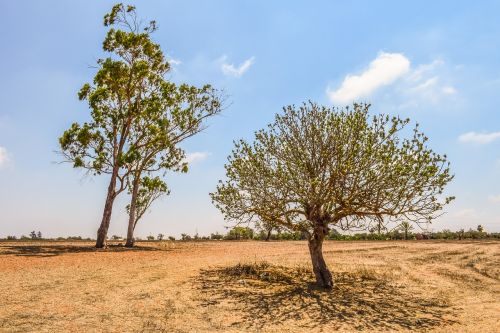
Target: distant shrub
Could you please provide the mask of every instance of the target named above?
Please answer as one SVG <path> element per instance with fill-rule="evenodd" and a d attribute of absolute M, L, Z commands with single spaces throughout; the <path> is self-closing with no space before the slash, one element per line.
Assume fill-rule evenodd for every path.
<path fill-rule="evenodd" d="M 223 235 L 218 233 L 217 231 L 215 234 L 213 232 L 210 236 L 210 239 L 215 240 L 221 240 L 225 237 Z"/>
<path fill-rule="evenodd" d="M 149 235 L 148 237 L 147 235 L 147 240 L 150 241 L 155 240 L 155 237 L 151 235 Z"/>
<path fill-rule="evenodd" d="M 184 233 L 182 234 L 181 235 L 181 240 L 184 241 L 188 241 L 192 240 L 192 237 L 189 235 Z"/>
<path fill-rule="evenodd" d="M 30 238 L 34 240 L 38 239 L 42 239 L 42 235 L 41 231 L 35 232 L 36 231 L 32 231 L 30 234 Z"/>
<path fill-rule="evenodd" d="M 168 238 L 170 241 L 174 241 L 177 239 L 173 236 L 168 236 Z"/>

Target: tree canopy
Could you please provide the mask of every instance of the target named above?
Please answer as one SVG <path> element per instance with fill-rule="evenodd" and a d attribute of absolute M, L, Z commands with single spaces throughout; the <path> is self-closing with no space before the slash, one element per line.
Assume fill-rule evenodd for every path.
<path fill-rule="evenodd" d="M 219 182 L 217 189 L 211 196 L 214 203 L 224 215 L 225 219 L 241 223 L 248 223 L 262 221 L 275 223 L 291 230 L 305 232 L 309 238 L 313 266 L 318 282 L 326 287 L 331 287 L 331 276 L 321 255 L 321 244 L 331 225 L 345 230 L 366 229 L 375 224 L 385 223 L 402 219 L 416 223 L 428 223 L 440 214 L 444 205 L 450 202 L 454 197 L 443 197 L 444 186 L 453 179 L 446 156 L 438 154 L 427 146 L 428 139 L 416 125 L 408 138 L 400 138 L 410 120 L 386 115 L 369 115 L 369 104 L 357 104 L 343 109 L 323 106 L 310 102 L 297 107 L 291 106 L 285 107 L 282 114 L 276 115 L 275 121 L 265 129 L 256 132 L 254 142 L 237 141 L 225 167 L 227 179 Z"/>

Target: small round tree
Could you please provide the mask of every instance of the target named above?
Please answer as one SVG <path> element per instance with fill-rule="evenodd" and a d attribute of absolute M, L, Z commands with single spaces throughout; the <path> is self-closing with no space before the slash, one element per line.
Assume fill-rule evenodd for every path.
<path fill-rule="evenodd" d="M 428 223 L 439 215 L 444 205 L 450 202 L 454 197 L 442 198 L 443 189 L 452 179 L 446 157 L 435 153 L 426 146 L 427 137 L 416 126 L 408 139 L 399 137 L 410 120 L 384 115 L 370 116 L 368 104 L 356 104 L 351 108 L 339 109 L 326 107 L 310 102 L 299 107 L 288 106 L 267 129 L 256 132 L 254 143 L 250 144 L 243 140 L 237 141 L 225 167 L 227 179 L 218 183 L 217 190 L 210 194 L 215 205 L 224 215 L 225 219 L 241 223 L 255 223 L 263 219 L 293 231 L 301 231 L 307 235 L 314 274 L 319 285 L 329 289 L 333 286 L 332 276 L 326 265 L 322 252 L 323 242 L 332 225 L 344 230 L 367 229 L 385 223 L 398 222 L 400 218 L 415 223 Z"/>

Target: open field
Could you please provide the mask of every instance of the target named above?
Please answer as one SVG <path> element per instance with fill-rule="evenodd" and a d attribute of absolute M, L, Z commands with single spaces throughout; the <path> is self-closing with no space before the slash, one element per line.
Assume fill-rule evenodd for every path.
<path fill-rule="evenodd" d="M 182 242 L 140 243 L 140 248 L 129 250 L 116 246 L 97 252 L 90 243 L 25 242 L 0 242 L 0 330 L 7 332 L 101 331 L 118 332 L 235 332 L 248 331 L 261 332 L 400 331 L 466 332 L 500 332 L 500 241 L 435 241 L 347 242 L 325 241 L 324 252 L 334 276 L 335 286 L 332 292 L 319 290 L 313 286 L 306 242 L 249 242 Z"/>

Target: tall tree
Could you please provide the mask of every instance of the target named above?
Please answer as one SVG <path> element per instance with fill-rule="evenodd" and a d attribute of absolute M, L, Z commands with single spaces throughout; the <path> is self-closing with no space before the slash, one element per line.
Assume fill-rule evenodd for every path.
<path fill-rule="evenodd" d="M 103 50 L 110 54 L 107 58 L 99 59 L 97 63 L 99 68 L 92 84 L 85 84 L 79 92 L 79 99 L 88 101 L 91 112 L 91 120 L 82 124 L 74 123 L 60 138 L 61 153 L 67 161 L 72 162 L 74 167 L 86 169 L 92 175 L 108 174 L 110 178 L 101 223 L 97 233 L 96 248 L 104 247 L 111 218 L 114 201 L 119 194 L 127 189 L 129 175 L 142 157 L 137 148 L 143 141 L 142 136 L 133 132 L 149 117 L 159 122 L 158 127 L 165 127 L 163 114 L 165 105 L 175 108 L 177 101 L 171 101 L 176 94 L 182 94 L 183 90 L 196 89 L 185 85 L 178 87 L 164 79 L 170 67 L 159 45 L 151 41 L 151 35 L 156 29 L 156 21 L 151 21 L 146 26 L 142 26 L 136 15 L 135 7 L 116 4 L 104 18 L 104 25 L 109 28 L 103 44 Z M 174 147 L 171 151 L 175 156 L 170 156 L 166 159 L 171 161 L 177 158 Z M 201 88 L 208 93 L 212 91 L 209 85 Z M 174 125 L 178 119 L 174 112 L 173 117 Z M 168 167 L 166 161 L 161 167 Z M 146 131 L 146 135 L 150 135 L 152 131 Z"/>
<path fill-rule="evenodd" d="M 219 182 L 217 189 L 211 196 L 214 203 L 222 212 L 226 219 L 242 223 L 256 222 L 259 218 L 273 221 L 292 231 L 302 231 L 307 235 L 313 270 L 318 284 L 326 288 L 332 288 L 333 281 L 322 254 L 323 241 L 332 225 L 342 229 L 367 228 L 379 225 L 380 219 L 397 222 L 400 218 L 416 223 L 427 223 L 440 214 L 444 205 L 454 198 L 441 198 L 444 187 L 452 178 L 446 157 L 435 153 L 426 146 L 427 137 L 416 126 L 411 137 L 403 139 L 398 138 L 410 120 L 382 115 L 369 117 L 369 105 L 354 104 L 353 108 L 338 109 L 321 106 L 310 102 L 299 107 L 287 106 L 266 129 L 255 133 L 255 142 L 237 141 L 225 167 L 227 180 Z"/>

